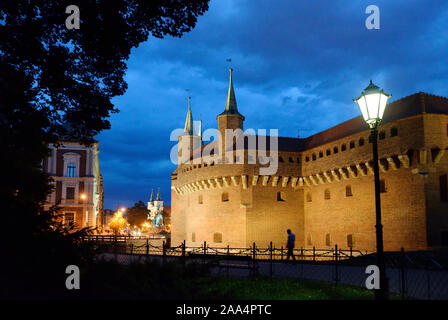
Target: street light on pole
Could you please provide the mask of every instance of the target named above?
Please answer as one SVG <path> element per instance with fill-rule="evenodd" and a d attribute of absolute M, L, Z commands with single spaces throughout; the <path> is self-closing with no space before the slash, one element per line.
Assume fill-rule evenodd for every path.
<path fill-rule="evenodd" d="M 378 135 L 378 127 L 382 119 L 386 107 L 387 101 L 391 96 L 391 95 L 384 93 L 384 91 L 370 81 L 369 86 L 365 88 L 360 97 L 353 100 L 358 104 L 364 119 L 370 128 L 372 140 L 373 152 L 374 183 L 375 187 L 376 229 L 377 255 L 377 264 L 380 274 L 380 288 L 375 291 L 375 298 L 378 300 L 384 300 L 388 299 L 388 280 L 385 271 L 385 264 L 383 244 L 383 228 L 381 220 L 380 178 L 379 180 L 378 149 L 377 141 Z"/>

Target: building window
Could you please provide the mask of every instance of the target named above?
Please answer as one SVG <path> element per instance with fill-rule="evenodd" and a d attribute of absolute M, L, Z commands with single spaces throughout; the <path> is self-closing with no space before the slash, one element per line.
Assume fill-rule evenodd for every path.
<path fill-rule="evenodd" d="M 192 242 L 196 242 L 196 237 L 195 232 L 193 232 L 191 238 Z"/>
<path fill-rule="evenodd" d="M 363 146 L 365 141 L 364 142 L 364 138 L 360 138 L 358 144 L 360 145 L 358 146 Z"/>
<path fill-rule="evenodd" d="M 75 198 L 75 188 L 73 187 L 67 187 L 66 190 L 66 199 L 69 200 L 74 200 Z"/>
<path fill-rule="evenodd" d="M 69 163 L 67 166 L 67 177 L 76 177 L 76 165 L 73 163 Z"/>
<path fill-rule="evenodd" d="M 64 214 L 64 224 L 67 228 L 72 229 L 74 228 L 75 220 L 75 213 L 73 212 L 67 212 L 65 213 Z"/>
<path fill-rule="evenodd" d="M 380 131 L 379 134 L 379 139 L 382 140 L 386 138 L 386 135 L 384 131 Z"/>
<path fill-rule="evenodd" d="M 307 241 L 307 245 L 310 246 L 312 245 L 312 238 L 311 234 L 308 234 Z"/>
<path fill-rule="evenodd" d="M 348 234 L 347 237 L 347 246 L 350 248 L 352 248 L 354 244 L 353 237 L 353 235 L 352 234 Z"/>
<path fill-rule="evenodd" d="M 198 204 L 203 204 L 203 195 L 199 195 L 198 198 Z"/>
<path fill-rule="evenodd" d="M 216 243 L 222 243 L 222 233 L 214 233 L 213 237 L 213 241 Z"/>
<path fill-rule="evenodd" d="M 225 202 L 229 201 L 229 194 L 227 192 L 223 192 L 225 193 L 222 193 L 222 202 Z"/>
<path fill-rule="evenodd" d="M 297 161 L 297 163 L 300 163 L 300 158 L 298 156 Z"/>
<path fill-rule="evenodd" d="M 338 148 L 336 147 L 335 146 L 333 152 L 334 154 L 338 153 Z"/>
<path fill-rule="evenodd" d="M 396 127 L 392 127 L 394 128 L 391 128 L 390 133 L 391 137 L 394 137 L 398 135 L 398 129 Z"/>
<path fill-rule="evenodd" d="M 306 156 L 305 160 L 306 158 L 306 162 L 309 162 L 310 158 L 309 160 L 309 156 Z"/>
<path fill-rule="evenodd" d="M 279 162 L 284 162 L 283 158 L 281 157 L 279 157 Z"/>
<path fill-rule="evenodd" d="M 329 149 L 326 150 L 326 154 L 327 156 L 331 155 L 331 150 Z"/>
<path fill-rule="evenodd" d="M 316 154 L 313 153 L 312 156 L 312 160 L 316 160 Z"/>
<path fill-rule="evenodd" d="M 294 161 L 292 157 L 289 157 L 289 162 L 291 163 L 295 162 Z"/>
<path fill-rule="evenodd" d="M 323 157 L 323 153 L 321 150 L 319 153 L 319 158 L 322 158 Z"/>
<path fill-rule="evenodd" d="M 310 192 L 308 194 L 307 192 L 306 198 L 307 202 L 312 202 L 312 196 Z"/>
<path fill-rule="evenodd" d="M 380 193 L 386 193 L 387 191 L 386 184 L 384 179 L 383 179 L 381 180 L 380 181 Z"/>
<path fill-rule="evenodd" d="M 352 194 L 352 189 L 350 185 L 347 185 L 346 188 L 346 197 L 350 197 L 354 194 Z"/>
<path fill-rule="evenodd" d="M 325 200 L 329 200 L 331 198 L 330 191 L 329 189 L 325 189 L 324 194 L 324 198 Z"/>
<path fill-rule="evenodd" d="M 326 234 L 326 236 L 325 240 L 326 246 L 331 246 L 332 242 L 331 244 L 331 238 L 330 234 Z"/>
<path fill-rule="evenodd" d="M 346 144 L 342 144 L 341 149 L 341 151 L 345 151 L 346 149 Z"/>
<path fill-rule="evenodd" d="M 285 197 L 284 192 L 277 192 L 277 201 L 285 201 Z"/>
<path fill-rule="evenodd" d="M 448 202 L 448 181 L 447 176 L 446 174 L 439 176 L 440 192 L 440 201 L 443 202 Z"/>
<path fill-rule="evenodd" d="M 356 148 L 355 147 L 355 142 L 354 141 L 350 141 L 349 145 L 350 149 Z"/>

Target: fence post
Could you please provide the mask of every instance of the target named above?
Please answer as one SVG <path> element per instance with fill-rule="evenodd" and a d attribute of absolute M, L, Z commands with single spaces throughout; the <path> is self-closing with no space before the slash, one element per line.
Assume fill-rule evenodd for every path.
<path fill-rule="evenodd" d="M 405 298 L 405 252 L 403 247 L 401 247 L 401 297 L 403 301 Z"/>
<path fill-rule="evenodd" d="M 206 241 L 204 241 L 203 246 L 203 264 L 205 264 L 206 254 L 207 251 L 206 246 Z"/>
<path fill-rule="evenodd" d="M 337 286 L 339 280 L 338 277 L 338 247 L 336 243 L 335 248 L 335 282 Z"/>
<path fill-rule="evenodd" d="M 257 259 L 256 258 L 256 245 L 254 241 L 253 243 L 253 260 Z"/>
<path fill-rule="evenodd" d="M 303 247 L 301 247 L 301 260 L 305 259 L 304 258 L 303 253 Z"/>
<path fill-rule="evenodd" d="M 313 246 L 313 260 L 315 263 L 316 259 L 315 250 L 315 246 Z"/>
<path fill-rule="evenodd" d="M 283 261 L 283 245 L 280 250 L 281 250 L 281 261 Z"/>
<path fill-rule="evenodd" d="M 130 246 L 130 254 L 133 254 L 133 243 L 131 243 Z"/>
<path fill-rule="evenodd" d="M 252 274 L 255 279 L 255 275 L 256 259 L 256 245 L 254 241 L 253 243 L 253 257 L 252 270 Z"/>
<path fill-rule="evenodd" d="M 273 275 L 273 244 L 271 240 L 270 245 L 270 249 L 269 247 L 270 253 L 270 276 L 272 279 Z"/>
<path fill-rule="evenodd" d="M 149 255 L 149 240 L 147 237 L 146 242 L 146 255 Z"/>
<path fill-rule="evenodd" d="M 230 259 L 230 247 L 228 243 L 227 248 L 227 253 L 226 262 L 227 266 L 226 271 L 227 277 L 229 277 L 229 262 L 228 262 Z"/>
<path fill-rule="evenodd" d="M 352 251 L 353 253 L 353 248 L 354 247 L 350 246 L 350 258 L 354 257 L 353 256 Z"/>
<path fill-rule="evenodd" d="M 184 240 L 182 244 L 182 257 L 185 258 L 186 250 L 186 240 Z"/>

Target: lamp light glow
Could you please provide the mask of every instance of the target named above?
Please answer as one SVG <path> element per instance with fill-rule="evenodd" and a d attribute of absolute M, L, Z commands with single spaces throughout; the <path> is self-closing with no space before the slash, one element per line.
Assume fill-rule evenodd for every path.
<path fill-rule="evenodd" d="M 368 87 L 366 87 L 359 98 L 354 100 L 358 105 L 360 109 L 364 119 L 370 128 L 376 128 L 382 120 L 384 112 L 386 107 L 387 101 L 392 95 L 386 93 L 381 89 L 377 86 L 373 84 L 371 79 Z"/>

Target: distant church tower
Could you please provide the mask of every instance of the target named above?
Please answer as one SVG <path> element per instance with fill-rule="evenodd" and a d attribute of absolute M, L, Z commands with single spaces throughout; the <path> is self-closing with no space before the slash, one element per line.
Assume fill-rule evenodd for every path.
<path fill-rule="evenodd" d="M 243 131 L 243 124 L 245 117 L 238 112 L 236 99 L 233 86 L 232 73 L 234 69 L 230 68 L 230 76 L 228 93 L 224 112 L 223 112 L 217 116 L 218 124 L 218 129 L 220 133 L 221 139 L 220 144 L 221 150 L 225 150 L 226 143 L 225 132 L 226 129 L 233 129 L 231 130 L 240 129 Z M 221 158 L 224 164 L 224 159 L 225 155 L 223 154 Z"/>
<path fill-rule="evenodd" d="M 184 128 L 184 132 L 178 137 L 179 144 L 178 145 L 178 162 L 179 166 L 182 164 L 188 163 L 193 156 L 193 152 L 202 146 L 202 140 L 201 133 L 197 134 L 194 130 L 193 119 L 191 108 L 191 97 L 188 97 L 188 110 Z"/>
<path fill-rule="evenodd" d="M 152 190 L 150 198 L 150 200 L 147 207 L 149 211 L 148 219 L 154 221 L 157 217 L 158 215 L 162 213 L 163 209 L 163 202 L 161 199 L 160 193 L 160 189 L 159 188 L 157 195 L 156 200 L 154 200 L 153 190 Z"/>

